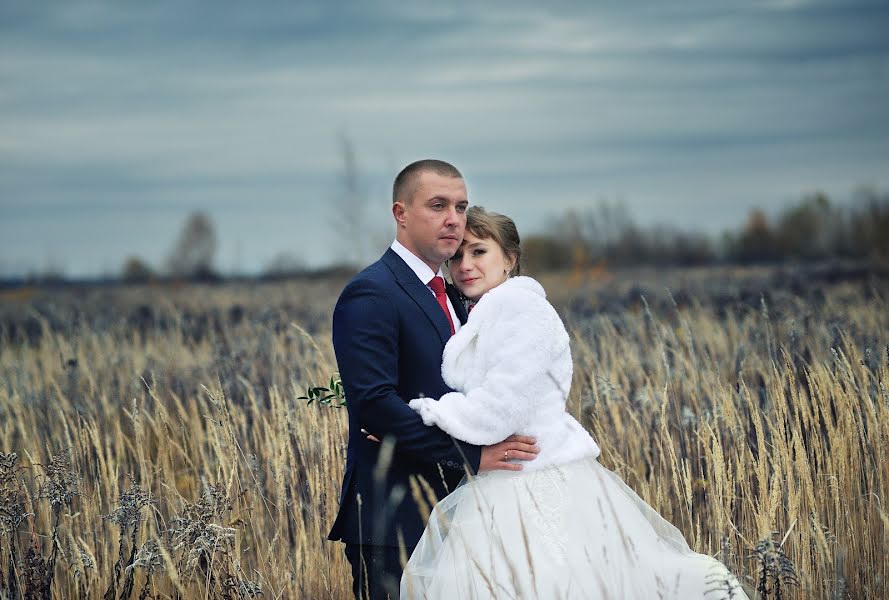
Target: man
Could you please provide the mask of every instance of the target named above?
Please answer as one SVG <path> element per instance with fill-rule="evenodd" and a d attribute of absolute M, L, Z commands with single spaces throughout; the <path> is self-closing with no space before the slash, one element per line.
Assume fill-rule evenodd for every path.
<path fill-rule="evenodd" d="M 449 338 L 468 317 L 455 288 L 435 278 L 442 276 L 441 264 L 455 253 L 462 240 L 466 223 L 467 193 L 462 174 L 449 163 L 427 159 L 407 165 L 394 180 L 392 212 L 397 226 L 396 240 L 382 258 L 357 275 L 342 292 L 333 315 L 333 343 L 346 396 L 349 421 L 348 451 L 339 512 L 328 538 L 346 542 L 346 555 L 352 567 L 355 598 L 398 598 L 402 550 L 409 556 L 422 534 L 425 523 L 413 490 L 431 489 L 439 500 L 455 488 L 467 469 L 471 472 L 494 469 L 521 470 L 508 459 L 532 460 L 538 450 L 533 439 L 515 435 L 494 446 L 480 447 L 456 441 L 438 428 L 426 426 L 406 402 L 419 396 L 440 397 L 450 390 L 441 378 L 442 351 Z M 382 445 L 369 440 L 362 428 L 383 440 Z"/>

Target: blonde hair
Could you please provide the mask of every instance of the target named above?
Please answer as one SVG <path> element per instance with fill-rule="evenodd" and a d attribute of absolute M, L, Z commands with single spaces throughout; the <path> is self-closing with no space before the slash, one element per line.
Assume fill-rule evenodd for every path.
<path fill-rule="evenodd" d="M 513 258 L 515 262 L 511 274 L 520 275 L 522 270 L 521 265 L 522 252 L 520 238 L 514 221 L 506 215 L 486 211 L 482 206 L 471 206 L 466 210 L 467 223 L 465 228 L 475 236 L 482 239 L 491 239 L 496 242 L 507 256 Z"/>

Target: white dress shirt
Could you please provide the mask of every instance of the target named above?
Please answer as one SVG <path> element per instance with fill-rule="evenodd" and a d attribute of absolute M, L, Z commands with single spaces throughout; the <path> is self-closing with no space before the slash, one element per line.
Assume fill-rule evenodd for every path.
<path fill-rule="evenodd" d="M 443 271 L 440 267 L 438 273 L 434 273 L 431 268 L 418 257 L 405 247 L 397 240 L 397 239 L 392 242 L 391 248 L 395 253 L 399 255 L 417 276 L 427 287 L 432 295 L 435 296 L 435 292 L 429 287 L 429 283 L 435 275 L 443 278 Z M 455 333 L 461 329 L 461 322 L 457 316 L 449 296 L 447 298 L 447 305 L 454 325 Z"/>

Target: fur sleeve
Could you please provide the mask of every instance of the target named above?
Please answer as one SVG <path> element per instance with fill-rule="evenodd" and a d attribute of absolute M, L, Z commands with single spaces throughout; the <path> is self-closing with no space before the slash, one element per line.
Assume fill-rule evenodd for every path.
<path fill-rule="evenodd" d="M 435 425 L 456 438 L 478 445 L 494 444 L 523 429 L 535 414 L 542 402 L 564 401 L 563 394 L 570 386 L 570 370 L 567 382 L 556 381 L 549 373 L 565 371 L 552 368 L 554 364 L 564 362 L 568 346 L 568 335 L 558 316 L 545 299 L 522 293 L 521 297 L 507 296 L 499 304 L 496 317 L 482 333 L 478 351 L 486 355 L 475 358 L 487 367 L 477 386 L 446 394 L 439 399 L 423 398 L 412 400 L 409 405 L 420 414 L 427 425 Z"/>

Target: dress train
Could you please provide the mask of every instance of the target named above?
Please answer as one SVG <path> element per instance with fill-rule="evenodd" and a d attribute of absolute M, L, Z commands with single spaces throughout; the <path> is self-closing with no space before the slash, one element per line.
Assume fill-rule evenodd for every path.
<path fill-rule="evenodd" d="M 592 457 L 528 472 L 495 471 L 483 473 L 464 483 L 435 506 L 422 538 L 407 563 L 401 583 L 401 599 L 446 599 L 473 600 L 500 598 L 587 599 L 747 599 L 736 578 L 717 559 L 693 552 L 678 529 L 661 517 L 616 475 Z"/>

